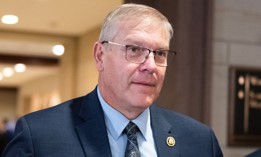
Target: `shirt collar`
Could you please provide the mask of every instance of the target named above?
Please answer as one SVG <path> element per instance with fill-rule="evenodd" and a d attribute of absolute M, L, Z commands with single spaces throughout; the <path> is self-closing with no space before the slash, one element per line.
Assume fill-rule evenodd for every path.
<path fill-rule="evenodd" d="M 108 104 L 105 101 L 102 97 L 98 88 L 97 87 L 97 92 L 99 100 L 101 104 L 105 117 L 105 121 L 108 131 L 112 136 L 115 140 L 118 140 L 127 124 L 129 123 L 129 119 L 128 119 L 123 115 L 119 112 L 113 108 Z M 145 140 L 147 140 L 148 130 L 149 128 L 150 130 L 150 111 L 148 107 L 144 112 L 141 113 L 138 117 L 131 121 L 133 122 L 138 126 Z"/>

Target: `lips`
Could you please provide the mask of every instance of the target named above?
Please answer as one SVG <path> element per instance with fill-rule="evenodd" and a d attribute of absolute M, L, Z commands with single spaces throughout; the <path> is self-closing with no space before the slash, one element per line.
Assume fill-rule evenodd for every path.
<path fill-rule="evenodd" d="M 156 85 L 157 84 L 153 82 L 143 81 L 133 81 L 132 83 L 137 85 L 141 85 L 146 86 L 155 87 Z"/>

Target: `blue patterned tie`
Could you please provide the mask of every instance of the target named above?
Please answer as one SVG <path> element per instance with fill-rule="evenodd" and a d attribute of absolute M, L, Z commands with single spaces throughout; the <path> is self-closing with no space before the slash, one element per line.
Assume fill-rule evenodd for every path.
<path fill-rule="evenodd" d="M 124 132 L 127 136 L 128 139 L 126 148 L 125 153 L 125 157 L 139 157 L 141 156 L 140 153 L 138 146 L 137 138 L 137 134 L 136 134 L 139 130 L 139 128 L 134 123 L 130 121 L 128 125 L 125 127 Z"/>

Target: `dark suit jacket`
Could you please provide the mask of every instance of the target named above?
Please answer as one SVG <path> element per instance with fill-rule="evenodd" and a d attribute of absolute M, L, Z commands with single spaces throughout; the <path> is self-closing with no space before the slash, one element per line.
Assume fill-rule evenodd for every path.
<path fill-rule="evenodd" d="M 103 112 L 97 96 L 97 91 L 96 90 L 85 96 L 68 101 L 57 106 L 30 114 L 20 118 L 17 124 L 14 140 L 8 145 L 2 157 L 111 157 L 111 154 Z M 213 131 L 206 126 L 192 119 L 174 112 L 171 112 L 157 107 L 153 105 L 150 110 L 151 112 L 151 121 L 158 157 L 221 157 L 223 156 Z M 166 142 L 167 137 L 174 137 L 177 143 L 172 147 L 168 146 Z"/>
<path fill-rule="evenodd" d="M 261 149 L 259 149 L 255 151 L 250 154 L 246 155 L 246 157 L 261 157 Z"/>

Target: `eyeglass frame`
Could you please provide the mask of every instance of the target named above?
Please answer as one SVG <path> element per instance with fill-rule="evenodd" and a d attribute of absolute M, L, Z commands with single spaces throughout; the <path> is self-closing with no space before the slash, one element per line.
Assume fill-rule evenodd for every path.
<path fill-rule="evenodd" d="M 113 42 L 107 41 L 102 41 L 101 44 L 105 44 L 105 43 L 114 45 L 119 46 L 125 47 L 126 56 L 125 54 L 125 56 L 127 61 L 138 64 L 140 64 L 144 63 L 147 59 L 150 53 L 153 53 L 154 57 L 155 64 L 158 66 L 162 67 L 166 67 L 171 64 L 177 53 L 176 51 L 170 50 L 163 50 L 165 49 L 159 50 L 153 50 L 143 47 L 142 47 L 135 45 L 126 45 Z M 149 53 L 146 55 L 145 56 L 143 61 L 141 62 L 130 60 L 128 57 L 128 48 L 131 48 L 129 47 L 138 48 L 141 50 L 143 50 L 142 52 L 146 52 L 144 50 L 147 50 Z M 163 52 L 163 51 L 168 53 L 166 58 L 166 65 L 164 65 L 159 63 L 158 64 L 156 59 L 155 57 L 160 53 L 158 52 Z M 168 57 L 170 53 L 174 54 L 172 56 L 171 60 L 168 61 Z M 169 61 L 169 65 L 168 63 Z"/>

